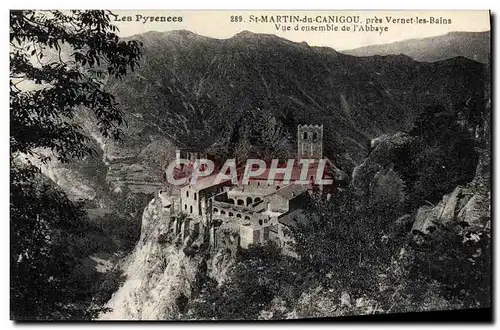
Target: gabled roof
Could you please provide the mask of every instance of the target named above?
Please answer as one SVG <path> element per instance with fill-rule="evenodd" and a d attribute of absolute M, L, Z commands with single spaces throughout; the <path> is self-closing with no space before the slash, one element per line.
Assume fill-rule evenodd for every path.
<path fill-rule="evenodd" d="M 290 200 L 297 196 L 298 196 L 305 192 L 308 188 L 303 185 L 291 184 L 277 190 L 274 194 L 268 196 L 276 195 L 280 196 L 288 200 Z"/>
<path fill-rule="evenodd" d="M 187 178 L 188 182 L 181 186 L 183 187 L 188 186 L 192 189 L 198 191 L 204 190 L 211 187 L 220 185 L 232 180 L 228 179 L 224 179 L 217 183 L 216 182 L 216 181 L 218 174 L 213 174 L 208 176 L 198 177 L 196 182 L 195 184 L 191 184 L 191 178 L 189 177 Z"/>
<path fill-rule="evenodd" d="M 278 218 L 278 222 L 283 225 L 288 226 L 294 226 L 297 222 L 298 221 L 302 220 L 303 221 L 305 220 L 306 216 L 305 210 L 301 209 L 297 209 L 292 211 L 285 214 Z"/>

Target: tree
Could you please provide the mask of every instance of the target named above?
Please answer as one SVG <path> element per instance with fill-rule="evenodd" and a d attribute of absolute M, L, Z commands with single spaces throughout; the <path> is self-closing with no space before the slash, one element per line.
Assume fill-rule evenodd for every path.
<path fill-rule="evenodd" d="M 72 157 L 83 157 L 92 151 L 85 143 L 87 139 L 73 119 L 76 111 L 84 107 L 90 108 L 96 116 L 101 135 L 106 136 L 118 137 L 120 133 L 120 126 L 123 122 L 122 115 L 114 96 L 105 89 L 105 80 L 110 77 L 118 79 L 138 66 L 141 52 L 138 41 L 123 41 L 114 33 L 118 29 L 111 24 L 110 13 L 103 11 L 39 11 L 10 11 L 10 63 L 11 153 L 33 153 L 35 148 L 47 148 L 55 152 L 59 160 L 66 161 Z"/>
<path fill-rule="evenodd" d="M 10 12 L 10 107 L 11 187 L 10 191 L 11 269 L 11 317 L 15 319 L 83 319 L 93 317 L 95 311 L 89 309 L 91 280 L 77 270 L 81 258 L 93 252 L 91 246 L 76 243 L 85 240 L 86 229 L 83 210 L 68 199 L 66 195 L 47 183 L 37 167 L 19 161 L 19 156 L 26 154 L 36 155 L 44 163 L 52 157 L 36 153 L 39 149 L 50 150 L 57 159 L 66 162 L 73 158 L 82 158 L 92 152 L 81 129 L 73 120 L 76 113 L 87 108 L 94 114 L 102 136 L 118 138 L 123 119 L 116 100 L 106 88 L 106 80 L 118 79 L 138 66 L 141 53 L 140 44 L 135 41 L 123 41 L 114 33 L 118 29 L 111 24 L 110 12 L 100 11 L 42 11 L 24 10 Z"/>

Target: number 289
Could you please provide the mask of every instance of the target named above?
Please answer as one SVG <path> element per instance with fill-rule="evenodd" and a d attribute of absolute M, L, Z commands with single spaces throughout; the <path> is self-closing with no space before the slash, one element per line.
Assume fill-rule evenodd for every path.
<path fill-rule="evenodd" d="M 231 16 L 230 18 L 230 22 L 243 22 L 243 17 L 241 16 Z"/>

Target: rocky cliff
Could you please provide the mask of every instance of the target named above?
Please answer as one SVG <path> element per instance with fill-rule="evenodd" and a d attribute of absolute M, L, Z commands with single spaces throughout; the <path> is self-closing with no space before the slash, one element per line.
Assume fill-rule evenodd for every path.
<path fill-rule="evenodd" d="M 122 285 L 107 304 L 111 311 L 102 315 L 99 319 L 108 320 L 154 320 L 177 319 L 182 318 L 185 306 L 191 297 L 199 288 L 207 276 L 220 281 L 224 280 L 227 269 L 233 260 L 222 249 L 209 253 L 207 244 L 201 244 L 199 237 L 188 237 L 183 240 L 180 233 L 176 235 L 173 230 L 168 212 L 163 211 L 163 206 L 160 198 L 154 198 L 145 209 L 142 218 L 141 236 L 132 253 L 128 256 L 117 266 L 123 273 L 126 278 Z"/>

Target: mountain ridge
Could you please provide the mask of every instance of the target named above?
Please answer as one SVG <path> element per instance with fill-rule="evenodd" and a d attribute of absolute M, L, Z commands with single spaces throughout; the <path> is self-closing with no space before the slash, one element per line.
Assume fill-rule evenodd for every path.
<path fill-rule="evenodd" d="M 484 64 L 489 62 L 491 44 L 491 32 L 489 30 L 479 32 L 459 31 L 455 31 L 442 35 L 423 38 L 413 38 L 386 44 L 370 45 L 341 51 L 342 53 L 355 56 L 366 56 L 396 54 L 405 54 L 418 61 L 427 62 L 434 62 L 451 58 L 461 56 L 480 62 Z"/>
<path fill-rule="evenodd" d="M 232 131 L 235 125 L 223 126 L 220 122 L 221 118 L 232 119 L 235 124 L 249 111 L 261 109 L 284 121 L 288 115 L 292 119 L 287 127 L 292 139 L 295 134 L 294 125 L 308 123 L 314 124 L 325 123 L 325 131 L 331 131 L 334 136 L 326 137 L 335 141 L 325 141 L 329 150 L 335 144 L 340 146 L 338 154 L 350 153 L 347 158 L 360 151 L 358 144 L 363 144 L 380 134 L 410 128 L 413 120 L 422 110 L 425 105 L 446 101 L 459 108 L 466 100 L 463 94 L 475 94 L 482 79 L 483 69 L 482 65 L 455 59 L 442 63 L 424 63 L 416 61 L 406 55 L 391 55 L 387 57 L 360 58 L 340 53 L 330 48 L 305 45 L 272 35 L 268 36 L 249 32 L 243 32 L 227 39 L 216 39 L 181 30 L 177 31 L 146 33 L 134 37 L 144 43 L 144 57 L 139 70 L 112 86 L 124 108 L 125 112 L 138 112 L 159 131 L 165 131 L 170 135 L 188 135 L 180 131 L 181 126 L 200 126 L 192 131 L 203 136 L 203 130 Z M 207 148 L 221 137 L 208 135 L 196 141 L 186 141 L 193 147 Z M 202 96 L 213 103 L 203 114 L 197 113 Z M 162 123 L 175 117 L 183 117 L 186 122 Z M 173 110 L 178 105 L 174 99 L 181 99 L 186 105 Z"/>

